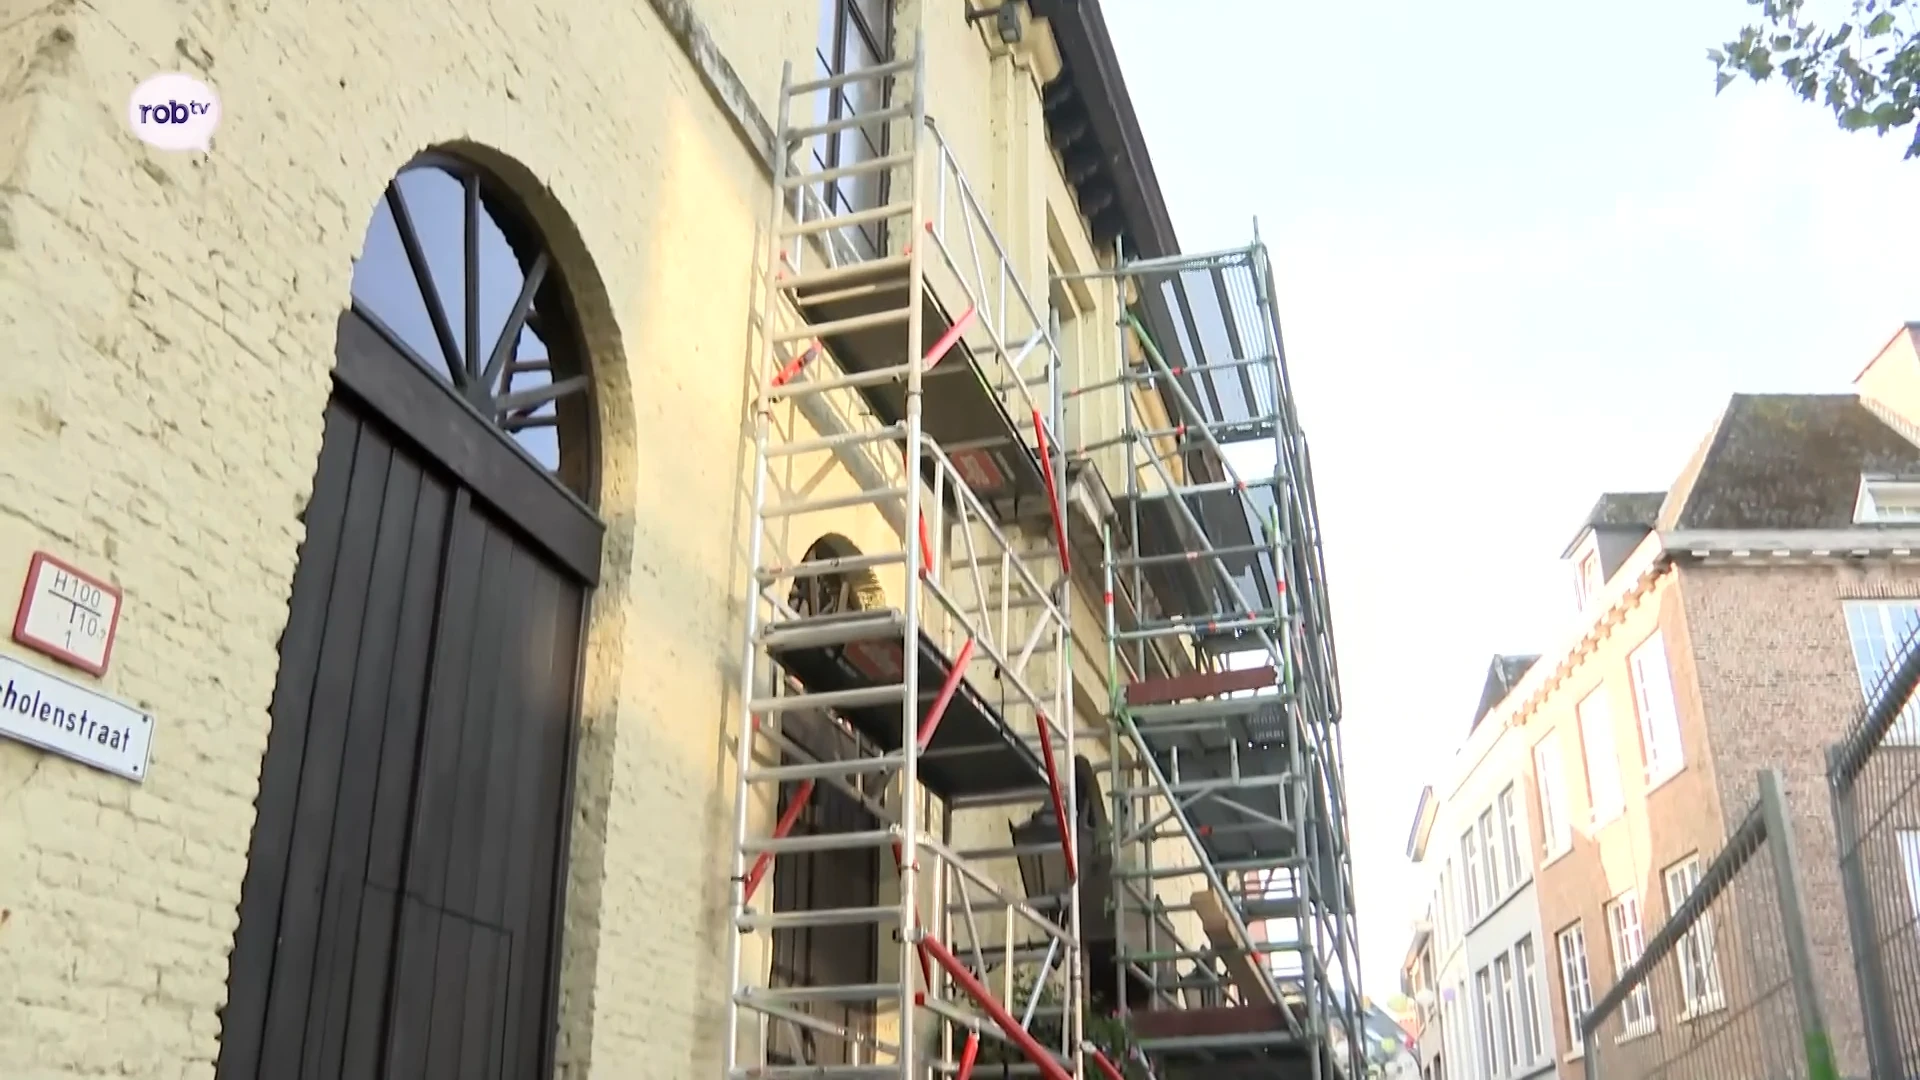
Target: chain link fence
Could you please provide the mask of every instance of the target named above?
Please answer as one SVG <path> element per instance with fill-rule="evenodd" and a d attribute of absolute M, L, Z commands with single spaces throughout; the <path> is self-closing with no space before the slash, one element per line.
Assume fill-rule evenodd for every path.
<path fill-rule="evenodd" d="M 1838 843 L 1841 876 L 1872 1073 L 1876 1080 L 1920 1079 L 1920 703 L 1914 700 L 1920 672 L 1920 630 L 1900 646 L 1899 660 L 1881 681 L 1854 729 L 1828 755 L 1828 778 Z"/>
<path fill-rule="evenodd" d="M 1700 878 L 1699 883 L 1588 1014 L 1582 1025 L 1585 1076 L 1590 1080 L 1832 1080 L 1836 1075 L 1823 1013 L 1815 990 L 1793 842 L 1779 773 L 1769 769 L 1760 776 L 1760 798 Z M 1638 934 L 1638 924 L 1609 913 L 1611 934 Z"/>

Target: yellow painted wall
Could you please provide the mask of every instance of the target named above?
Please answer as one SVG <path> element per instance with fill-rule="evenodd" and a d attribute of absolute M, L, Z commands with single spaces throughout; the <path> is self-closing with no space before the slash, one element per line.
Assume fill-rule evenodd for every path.
<path fill-rule="evenodd" d="M 753 363 L 754 267 L 769 200 L 765 175 L 648 3 L 234 6 L 131 0 L 104 10 L 66 2 L 44 5 L 0 31 L 9 75 L 0 86 L 0 301 L 11 346 L 0 391 L 0 589 L 13 589 L 32 551 L 44 548 L 125 588 L 119 644 L 101 689 L 154 712 L 158 724 L 148 781 L 138 787 L 7 742 L 0 751 L 0 1073 L 29 1080 L 104 1074 L 207 1080 L 211 1073 L 281 632 L 328 392 L 334 328 L 367 220 L 389 177 L 420 150 L 451 142 L 473 144 L 529 204 L 577 291 L 600 390 L 605 566 L 592 613 L 563 976 L 561 1072 L 574 1077 L 712 1077 L 718 1066 L 726 981 L 727 887 L 750 457 L 743 433 Z M 1005 230 L 1021 279 L 1044 309 L 1049 211 L 1077 261 L 1095 261 L 1041 135 L 1037 80 L 961 21 L 958 2 L 930 2 L 931 109 Z M 781 61 L 810 72 L 820 4 L 812 0 L 699 0 L 691 5 L 762 111 L 772 116 Z M 129 88 L 161 69 L 201 74 L 221 92 L 226 116 L 210 156 L 163 154 L 136 143 L 121 120 Z M 876 513 L 845 511 L 794 519 L 771 537 L 767 560 L 790 559 L 828 530 L 876 552 L 899 542 Z M 853 490 L 847 473 L 823 456 L 792 459 L 775 473 L 775 489 Z M 962 831 L 1003 840 L 1006 816 L 981 813 Z M 1082 664 L 1090 700 L 1105 701 L 1104 671 Z"/>

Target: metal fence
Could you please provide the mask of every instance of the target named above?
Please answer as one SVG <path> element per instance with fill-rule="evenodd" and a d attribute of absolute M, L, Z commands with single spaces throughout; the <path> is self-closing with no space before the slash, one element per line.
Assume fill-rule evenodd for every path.
<path fill-rule="evenodd" d="M 1877 1080 L 1912 1080 L 1920 1075 L 1920 704 L 1913 699 L 1920 680 L 1920 630 L 1902 645 L 1899 661 L 1881 681 L 1853 731 L 1828 754 L 1828 777 L 1837 835 L 1840 869 L 1872 1075 Z"/>
<path fill-rule="evenodd" d="M 1582 1025 L 1587 1080 L 1788 1080 L 1831 1080 L 1835 1075 L 1830 1041 L 1814 982 L 1794 847 L 1780 775 L 1771 769 L 1760 774 L 1760 797 L 1679 907 L 1587 1015 Z M 1587 943 L 1588 963 L 1631 950 L 1640 931 L 1639 913 L 1609 909 L 1605 924 L 1611 940 Z"/>

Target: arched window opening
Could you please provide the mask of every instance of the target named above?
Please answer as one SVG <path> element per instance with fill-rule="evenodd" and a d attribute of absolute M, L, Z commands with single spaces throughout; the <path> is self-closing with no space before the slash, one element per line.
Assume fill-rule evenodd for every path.
<path fill-rule="evenodd" d="M 849 568 L 796 577 L 787 599 L 787 604 L 804 617 L 880 609 L 887 606 L 884 592 L 876 575 L 869 568 Z M 802 557 L 802 563 L 814 563 L 832 559 L 853 559 L 859 556 L 859 550 L 846 538 L 837 534 L 826 534 L 814 542 Z"/>
<path fill-rule="evenodd" d="M 375 324 L 399 350 L 432 375 L 586 505 L 594 498 L 593 404 L 591 380 L 568 291 L 540 234 L 501 185 L 470 163 L 444 153 L 430 153 L 407 165 L 389 184 L 373 215 L 350 283 L 354 310 Z"/>

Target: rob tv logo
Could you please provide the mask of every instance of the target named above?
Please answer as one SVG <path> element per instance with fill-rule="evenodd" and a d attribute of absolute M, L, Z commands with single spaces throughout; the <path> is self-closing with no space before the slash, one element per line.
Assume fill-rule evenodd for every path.
<path fill-rule="evenodd" d="M 165 73 L 152 76 L 140 83 L 129 96 L 128 121 L 136 137 L 159 149 L 209 151 L 211 138 L 221 118 L 220 100 L 216 92 L 202 81 L 180 73 Z"/>

